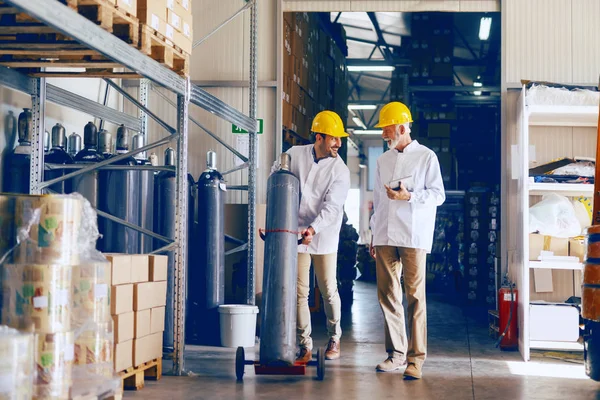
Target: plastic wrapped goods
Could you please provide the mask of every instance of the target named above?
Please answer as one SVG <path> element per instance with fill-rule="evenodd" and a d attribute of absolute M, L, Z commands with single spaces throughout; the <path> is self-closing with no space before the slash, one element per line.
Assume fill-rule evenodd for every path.
<path fill-rule="evenodd" d="M 19 400 L 32 398 L 33 394 L 33 381 L 35 377 L 34 361 L 35 351 L 34 347 L 35 339 L 34 335 L 30 333 L 22 333 L 6 326 L 0 326 L 0 399 L 5 400 Z"/>
<path fill-rule="evenodd" d="M 53 265 L 24 265 L 8 264 L 3 267 L 3 287 L 2 320 L 3 324 L 20 329 L 29 330 L 33 325 L 33 330 L 37 333 L 58 333 L 70 331 L 73 313 L 73 299 L 72 276 L 73 268 L 69 266 Z"/>
<path fill-rule="evenodd" d="M 37 347 L 36 360 L 37 378 L 34 385 L 34 398 L 43 399 L 49 398 L 60 399 L 69 399 L 70 388 L 72 384 L 72 379 L 74 356 L 74 335 L 71 331 L 67 333 L 47 334 L 37 334 Z"/>

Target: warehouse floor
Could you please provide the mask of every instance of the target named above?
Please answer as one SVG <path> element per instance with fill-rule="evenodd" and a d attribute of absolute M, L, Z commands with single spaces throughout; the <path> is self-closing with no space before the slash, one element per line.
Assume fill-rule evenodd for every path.
<path fill-rule="evenodd" d="M 461 309 L 430 296 L 428 300 L 429 354 L 423 370 L 424 378 L 419 381 L 403 381 L 402 370 L 390 373 L 375 373 L 375 365 L 385 359 L 382 319 L 373 283 L 356 282 L 352 311 L 343 317 L 342 358 L 336 361 L 327 361 L 325 381 L 315 380 L 316 368 L 309 368 L 309 376 L 297 377 L 255 376 L 252 366 L 247 366 L 244 383 L 236 382 L 234 370 L 235 349 L 188 346 L 185 366 L 189 374 L 183 377 L 166 376 L 159 382 L 146 382 L 146 387 L 137 393 L 126 392 L 125 398 L 162 399 L 335 399 L 441 399 L 600 399 L 600 384 L 586 378 L 581 355 L 569 362 L 552 357 L 551 353 L 534 353 L 529 363 L 522 362 L 518 352 L 502 352 L 494 347 L 494 343 L 488 335 L 485 321 L 476 322 L 464 316 Z M 326 346 L 322 317 L 316 316 L 315 345 Z M 247 350 L 246 357 L 251 358 L 253 354 Z"/>

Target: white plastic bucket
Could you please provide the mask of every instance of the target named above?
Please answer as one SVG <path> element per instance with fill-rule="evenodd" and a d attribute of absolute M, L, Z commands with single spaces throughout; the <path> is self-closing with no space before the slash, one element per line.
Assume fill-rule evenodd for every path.
<path fill-rule="evenodd" d="M 255 342 L 257 315 L 259 311 L 258 306 L 246 305 L 219 305 L 220 321 L 220 331 L 221 345 L 224 347 L 254 347 Z"/>

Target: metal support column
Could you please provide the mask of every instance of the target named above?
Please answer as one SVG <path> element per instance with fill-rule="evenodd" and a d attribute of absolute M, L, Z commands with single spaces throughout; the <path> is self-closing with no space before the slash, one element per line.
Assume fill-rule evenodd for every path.
<path fill-rule="evenodd" d="M 255 276 L 254 272 L 255 262 L 255 235 L 256 201 L 256 168 L 257 146 L 257 126 L 253 129 L 249 130 L 249 160 L 248 183 L 248 244 L 247 277 L 247 304 L 251 305 L 255 305 Z M 257 1 L 254 1 L 251 8 L 250 35 L 250 79 L 249 102 L 249 117 L 255 121 L 257 117 L 257 88 L 258 84 L 257 75 L 257 27 L 258 8 Z"/>
<path fill-rule="evenodd" d="M 39 186 L 44 177 L 44 144 L 45 120 L 46 86 L 46 78 L 40 78 L 34 81 L 32 99 L 32 148 L 30 168 L 30 194 L 42 194 L 41 189 Z"/>
<path fill-rule="evenodd" d="M 176 223 L 175 240 L 177 244 L 175 252 L 174 297 L 175 301 L 174 320 L 174 359 L 173 370 L 175 375 L 182 375 L 184 371 L 185 325 L 186 278 L 187 243 L 188 187 L 187 176 L 188 172 L 187 165 L 188 159 L 187 155 L 188 147 L 188 110 L 190 98 L 191 85 L 188 79 L 186 96 L 178 95 L 177 102 L 177 108 L 178 118 L 177 129 L 179 133 L 177 165 L 176 171 L 177 175 L 177 191 L 175 219 Z"/>
<path fill-rule="evenodd" d="M 139 101 L 144 107 L 149 108 L 148 103 L 148 97 L 149 93 L 150 83 L 148 79 L 141 79 L 139 86 Z M 148 114 L 144 112 L 144 110 L 140 108 L 139 111 L 140 125 L 140 132 L 144 137 L 144 143 L 147 143 Z"/>

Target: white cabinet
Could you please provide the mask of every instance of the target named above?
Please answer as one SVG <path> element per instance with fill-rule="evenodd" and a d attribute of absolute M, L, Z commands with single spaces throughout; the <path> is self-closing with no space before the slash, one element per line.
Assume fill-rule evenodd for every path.
<path fill-rule="evenodd" d="M 541 165 L 564 151 L 563 157 L 573 157 L 587 154 L 572 154 L 582 151 L 581 131 L 586 139 L 586 147 L 590 147 L 588 143 L 594 143 L 594 154 L 598 119 L 598 105 L 588 105 L 573 93 L 573 105 L 569 105 L 569 92 L 563 91 L 559 97 L 564 104 L 557 104 L 546 97 L 547 104 L 531 104 L 532 100 L 528 96 L 528 89 L 524 85 L 519 98 L 517 113 L 517 134 L 518 144 L 512 146 L 511 178 L 517 182 L 518 206 L 514 212 L 518 212 L 517 246 L 511 266 L 516 269 L 511 274 L 516 281 L 519 294 L 518 320 L 519 324 L 519 349 L 525 361 L 530 360 L 530 349 L 583 350 L 582 346 L 575 340 L 573 334 L 577 329 L 577 321 L 573 317 L 573 308 L 560 308 L 553 313 L 553 306 L 542 306 L 543 318 L 539 314 L 540 309 L 533 305 L 535 312 L 532 320 L 532 294 L 530 288 L 530 271 L 535 268 L 581 271 L 583 265 L 579 263 L 529 261 L 529 208 L 531 204 L 545 194 L 553 192 L 570 197 L 592 197 L 594 188 L 592 184 L 535 183 L 529 178 L 529 169 L 532 165 L 531 157 L 535 157 Z M 541 340 L 546 338 L 540 335 L 540 329 L 545 329 L 541 321 L 549 321 L 549 314 L 553 315 L 557 323 L 563 320 L 570 335 L 559 336 L 564 340 Z M 539 154 L 544 151 L 552 151 L 552 156 Z M 537 141 L 535 148 L 531 147 L 533 138 Z M 545 132 L 553 133 L 545 139 Z M 589 148 L 587 155 L 593 150 Z"/>

